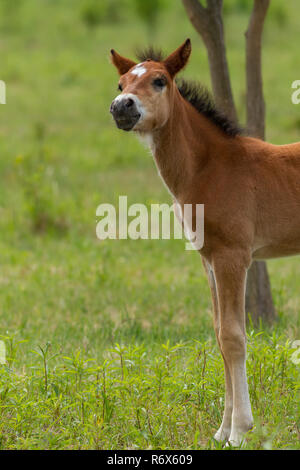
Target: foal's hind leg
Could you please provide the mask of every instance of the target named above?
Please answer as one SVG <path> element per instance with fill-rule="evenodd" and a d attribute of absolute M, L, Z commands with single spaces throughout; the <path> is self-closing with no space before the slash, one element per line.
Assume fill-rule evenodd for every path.
<path fill-rule="evenodd" d="M 247 269 L 250 263 L 249 257 L 246 253 L 224 252 L 215 254 L 212 264 L 216 281 L 219 316 L 219 334 L 218 332 L 220 346 L 224 360 L 229 370 L 232 384 L 233 404 L 230 436 L 228 441 L 233 445 L 240 445 L 245 432 L 252 428 L 253 422 L 248 390 L 246 371 L 246 344 L 245 321 L 245 297 L 246 277 Z"/>
<path fill-rule="evenodd" d="M 221 425 L 213 437 L 218 441 L 226 441 L 229 439 L 231 430 L 232 408 L 233 407 L 232 392 L 232 385 L 229 368 L 227 364 L 224 356 L 222 352 L 219 340 L 220 322 L 220 317 L 217 294 L 215 277 L 212 268 L 208 262 L 202 257 L 203 264 L 206 272 L 210 287 L 211 291 L 213 307 L 213 316 L 214 328 L 216 336 L 223 358 L 224 363 L 225 381 L 225 404 L 223 417 Z"/>

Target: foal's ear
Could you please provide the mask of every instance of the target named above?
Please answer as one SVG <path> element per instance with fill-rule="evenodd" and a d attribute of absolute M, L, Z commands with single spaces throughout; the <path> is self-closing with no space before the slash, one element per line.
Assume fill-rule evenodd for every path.
<path fill-rule="evenodd" d="M 172 78 L 185 66 L 189 58 L 191 51 L 191 43 L 190 39 L 187 39 L 184 43 L 164 60 L 164 64 Z"/>
<path fill-rule="evenodd" d="M 111 49 L 111 58 L 112 62 L 118 70 L 119 74 L 122 75 L 128 72 L 129 69 L 136 65 L 136 63 L 135 62 L 131 60 L 121 56 L 113 49 Z"/>

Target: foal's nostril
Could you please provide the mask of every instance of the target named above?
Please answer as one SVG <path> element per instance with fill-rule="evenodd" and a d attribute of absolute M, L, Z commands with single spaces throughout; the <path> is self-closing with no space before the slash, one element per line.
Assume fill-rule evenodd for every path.
<path fill-rule="evenodd" d="M 137 103 L 135 99 L 128 96 L 122 95 L 118 97 L 111 103 L 110 110 L 118 128 L 128 131 L 132 130 L 133 128 L 139 120 L 141 115 L 138 111 Z"/>
<path fill-rule="evenodd" d="M 132 106 L 133 106 L 134 102 L 134 100 L 130 98 L 128 98 L 125 103 L 125 106 L 128 108 Z"/>
<path fill-rule="evenodd" d="M 110 112 L 112 113 L 114 109 L 115 105 L 115 104 L 114 100 L 111 104 L 110 108 Z"/>

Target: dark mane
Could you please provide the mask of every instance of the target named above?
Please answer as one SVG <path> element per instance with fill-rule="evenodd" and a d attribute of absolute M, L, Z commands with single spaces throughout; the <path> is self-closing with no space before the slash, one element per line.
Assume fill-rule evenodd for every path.
<path fill-rule="evenodd" d="M 242 134 L 243 130 L 228 118 L 225 114 L 218 110 L 208 90 L 198 82 L 191 81 L 187 81 L 183 79 L 176 79 L 176 83 L 179 91 L 183 98 L 187 100 L 198 112 L 206 117 L 222 130 L 226 134 L 232 137 Z M 151 46 L 146 49 L 137 51 L 136 55 L 140 62 L 146 61 L 148 59 L 158 62 L 163 61 L 165 56 L 162 51 L 154 48 Z"/>
<path fill-rule="evenodd" d="M 233 137 L 242 134 L 243 130 L 233 122 L 223 113 L 217 109 L 209 91 L 199 83 L 185 80 L 183 79 L 177 79 L 176 82 L 178 89 L 183 98 L 187 100 L 197 111 L 206 117 L 221 129 L 228 135 Z"/>
<path fill-rule="evenodd" d="M 136 51 L 136 55 L 139 61 L 142 62 L 147 61 L 145 60 L 149 59 L 156 62 L 161 62 L 164 60 L 165 56 L 162 51 L 162 50 L 150 46 L 145 49 L 141 50 L 139 49 Z"/>

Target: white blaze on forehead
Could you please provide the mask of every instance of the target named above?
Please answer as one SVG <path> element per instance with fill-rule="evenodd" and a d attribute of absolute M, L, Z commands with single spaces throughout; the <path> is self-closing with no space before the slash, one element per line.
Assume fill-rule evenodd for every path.
<path fill-rule="evenodd" d="M 143 63 L 137 64 L 133 70 L 132 69 L 131 73 L 138 76 L 139 77 L 143 75 L 147 70 L 144 65 L 144 61 Z"/>

